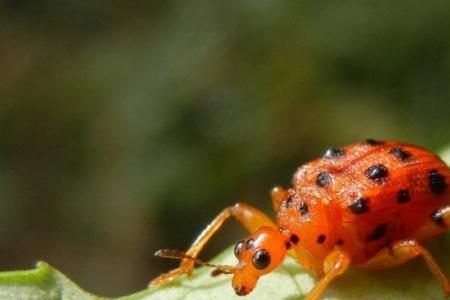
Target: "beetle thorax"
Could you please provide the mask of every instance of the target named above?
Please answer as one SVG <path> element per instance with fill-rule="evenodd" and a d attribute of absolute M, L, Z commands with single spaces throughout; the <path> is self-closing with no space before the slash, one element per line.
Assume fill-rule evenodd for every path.
<path fill-rule="evenodd" d="M 302 265 L 307 269 L 313 269 L 320 274 L 322 273 L 322 263 L 324 258 L 333 248 L 334 236 L 329 219 L 329 198 L 315 187 L 303 187 L 296 191 L 290 190 L 290 197 L 283 202 L 277 215 L 277 219 L 280 229 L 285 235 L 289 235 L 290 245 L 296 252 Z"/>

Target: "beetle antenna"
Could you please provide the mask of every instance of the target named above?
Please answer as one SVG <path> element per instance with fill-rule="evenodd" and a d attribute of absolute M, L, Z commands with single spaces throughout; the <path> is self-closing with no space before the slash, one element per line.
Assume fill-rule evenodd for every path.
<path fill-rule="evenodd" d="M 230 274 L 235 273 L 236 269 L 235 267 L 227 265 L 218 265 L 205 262 L 191 256 L 183 252 L 176 250 L 166 249 L 163 249 L 156 251 L 154 255 L 160 257 L 164 258 L 179 259 L 188 259 L 193 261 L 197 264 L 202 266 L 211 267 L 216 269 L 212 271 L 211 275 L 213 276 L 217 276 L 221 274 Z"/>

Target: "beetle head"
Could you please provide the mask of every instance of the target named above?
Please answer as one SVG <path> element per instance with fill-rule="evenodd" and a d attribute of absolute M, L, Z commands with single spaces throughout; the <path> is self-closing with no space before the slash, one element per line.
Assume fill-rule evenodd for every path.
<path fill-rule="evenodd" d="M 239 261 L 234 273 L 232 284 L 237 295 L 246 295 L 253 290 L 260 276 L 267 274 L 274 270 L 284 259 L 286 252 L 286 239 L 279 231 L 271 227 L 264 226 L 256 230 L 248 239 L 240 241 L 236 244 L 234 252 Z"/>

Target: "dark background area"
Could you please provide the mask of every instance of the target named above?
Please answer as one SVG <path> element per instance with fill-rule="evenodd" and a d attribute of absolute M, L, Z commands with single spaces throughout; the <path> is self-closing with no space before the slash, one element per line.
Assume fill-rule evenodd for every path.
<path fill-rule="evenodd" d="M 276 184 L 287 186 L 296 166 L 321 155 L 325 147 L 344 145 L 368 138 L 401 140 L 437 151 L 450 142 L 450 3 L 446 1 L 175 1 L 39 1 L 11 0 L 0 2 L 0 270 L 30 268 L 37 259 L 48 261 L 87 290 L 107 296 L 124 295 L 144 288 L 154 276 L 173 267 L 176 263 L 152 257 L 158 248 L 186 249 L 198 233 L 221 209 L 238 201 L 245 201 L 270 213 L 269 190 Z M 207 259 L 244 236 L 245 232 L 235 225 L 227 225 L 202 256 Z"/>

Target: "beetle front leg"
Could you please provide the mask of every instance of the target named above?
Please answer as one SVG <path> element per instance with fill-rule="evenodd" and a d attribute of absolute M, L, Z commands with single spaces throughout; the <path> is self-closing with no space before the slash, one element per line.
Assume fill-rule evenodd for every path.
<path fill-rule="evenodd" d="M 285 189 L 279 186 L 276 186 L 271 190 L 271 194 L 272 204 L 275 212 L 278 212 L 280 208 L 282 202 L 285 198 L 287 193 L 288 193 Z"/>
<path fill-rule="evenodd" d="M 319 281 L 314 288 L 308 295 L 304 300 L 317 300 L 323 292 L 328 285 L 338 276 L 343 274 L 347 270 L 351 263 L 351 259 L 350 255 L 346 252 L 339 249 L 334 249 L 331 253 L 327 255 L 324 261 L 324 268 L 325 274 Z"/>
<path fill-rule="evenodd" d="M 276 226 L 269 217 L 258 209 L 242 203 L 238 203 L 233 206 L 225 209 L 203 230 L 190 247 L 186 254 L 192 257 L 196 258 L 209 240 L 220 228 L 228 218 L 233 217 L 237 219 L 240 224 L 249 231 L 252 232 L 262 226 L 268 226 L 276 228 Z M 167 273 L 161 275 L 154 279 L 149 285 L 151 287 L 155 287 L 175 279 L 179 276 L 185 273 L 191 276 L 194 268 L 194 261 L 189 259 L 183 259 L 179 267 Z"/>

